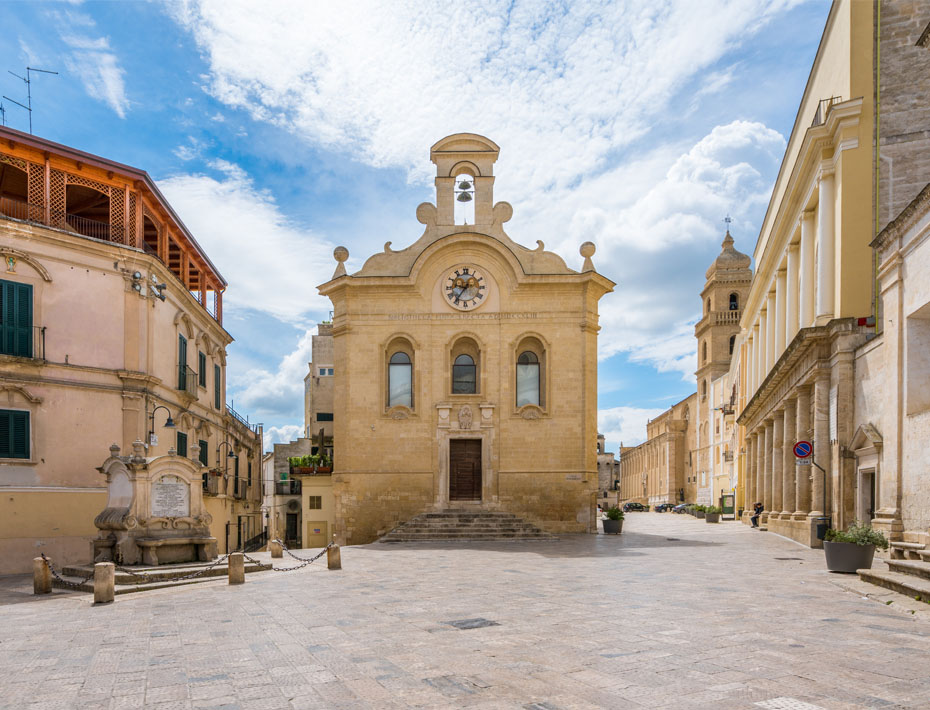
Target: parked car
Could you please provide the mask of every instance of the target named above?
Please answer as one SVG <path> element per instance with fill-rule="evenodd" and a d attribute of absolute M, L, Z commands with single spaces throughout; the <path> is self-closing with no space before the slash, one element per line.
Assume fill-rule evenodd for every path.
<path fill-rule="evenodd" d="M 637 512 L 648 511 L 649 507 L 637 502 L 626 502 L 622 508 L 623 512 Z"/>
<path fill-rule="evenodd" d="M 676 505 L 672 503 L 662 503 L 655 506 L 654 509 L 655 512 L 667 512 L 672 510 Z"/>
<path fill-rule="evenodd" d="M 684 503 L 676 505 L 672 508 L 672 512 L 681 514 L 686 512 L 686 508 L 692 504 Z"/>

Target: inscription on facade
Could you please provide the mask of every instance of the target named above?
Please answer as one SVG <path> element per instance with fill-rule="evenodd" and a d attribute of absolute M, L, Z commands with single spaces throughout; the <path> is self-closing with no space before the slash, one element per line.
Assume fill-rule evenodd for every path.
<path fill-rule="evenodd" d="M 187 517 L 190 513 L 190 490 L 188 484 L 175 476 L 165 476 L 151 486 L 151 511 L 152 517 Z"/>

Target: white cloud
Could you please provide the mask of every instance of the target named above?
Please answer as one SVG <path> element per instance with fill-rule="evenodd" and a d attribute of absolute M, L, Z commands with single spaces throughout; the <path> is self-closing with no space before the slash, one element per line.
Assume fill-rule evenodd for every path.
<path fill-rule="evenodd" d="M 53 13 L 62 40 L 72 51 L 65 61 L 68 71 L 81 81 L 90 96 L 104 102 L 121 118 L 125 118 L 130 103 L 127 97 L 124 79 L 125 72 L 121 67 L 115 53 L 111 50 L 108 38 L 97 36 L 96 25 L 93 19 L 84 13 L 68 10 Z"/>
<path fill-rule="evenodd" d="M 221 177 L 200 174 L 175 176 L 159 182 L 159 187 L 230 285 L 224 296 L 224 306 L 258 309 L 287 322 L 301 323 L 308 312 L 326 313 L 331 307 L 330 302 L 317 294 L 315 286 L 329 280 L 337 264 L 332 258 L 334 245 L 309 230 L 291 223 L 282 213 L 270 193 L 257 187 L 241 168 L 225 161 L 217 161 L 212 164 Z"/>
<path fill-rule="evenodd" d="M 312 331 L 308 330 L 300 339 L 293 350 L 282 358 L 274 372 L 260 368 L 233 375 L 230 380 L 230 385 L 236 392 L 236 400 L 252 418 L 260 420 L 269 414 L 279 416 L 286 412 L 293 411 L 296 403 L 300 403 L 302 410 L 303 394 L 303 378 L 308 374 L 308 364 L 311 359 Z"/>
<path fill-rule="evenodd" d="M 286 425 L 279 427 L 272 426 L 263 431 L 263 450 L 267 452 L 271 451 L 274 443 L 289 443 L 294 440 L 303 435 L 304 431 L 302 426 L 296 425 Z"/>
<path fill-rule="evenodd" d="M 666 409 L 626 407 L 622 406 L 598 410 L 598 432 L 604 435 L 608 446 L 608 450 L 622 442 L 622 446 L 636 446 L 645 440 L 647 422 L 662 413 Z"/>

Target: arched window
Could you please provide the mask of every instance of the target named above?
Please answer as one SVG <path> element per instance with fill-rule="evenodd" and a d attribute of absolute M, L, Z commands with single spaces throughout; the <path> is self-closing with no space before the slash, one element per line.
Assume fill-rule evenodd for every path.
<path fill-rule="evenodd" d="M 412 364 L 410 356 L 406 352 L 398 351 L 390 355 L 388 370 L 388 407 L 401 405 L 412 409 L 413 404 L 412 373 Z"/>
<path fill-rule="evenodd" d="M 467 172 L 461 172 L 454 177 L 454 186 L 453 191 L 455 198 L 453 206 L 453 216 L 455 224 L 474 224 L 475 220 L 475 185 L 473 175 Z"/>
<path fill-rule="evenodd" d="M 711 309 L 711 300 L 712 299 L 708 298 L 706 304 L 706 313 L 710 313 Z"/>
<path fill-rule="evenodd" d="M 735 310 L 739 310 L 739 297 L 737 293 L 731 293 L 729 296 L 729 310 L 733 311 Z"/>
<path fill-rule="evenodd" d="M 706 397 L 707 393 L 707 381 L 703 380 L 701 384 L 701 391 L 702 397 Z"/>
<path fill-rule="evenodd" d="M 477 392 L 477 370 L 474 359 L 470 355 L 462 354 L 456 357 L 453 364 L 452 391 L 453 394 L 473 394 Z"/>
<path fill-rule="evenodd" d="M 706 364 L 707 358 L 707 343 L 705 340 L 702 345 L 702 362 Z"/>
<path fill-rule="evenodd" d="M 735 335 L 734 335 L 730 337 L 729 342 L 729 354 L 732 355 L 734 350 L 735 344 Z"/>
<path fill-rule="evenodd" d="M 518 356 L 516 371 L 516 406 L 520 407 L 527 404 L 540 405 L 540 365 L 538 356 L 533 351 L 524 351 Z"/>

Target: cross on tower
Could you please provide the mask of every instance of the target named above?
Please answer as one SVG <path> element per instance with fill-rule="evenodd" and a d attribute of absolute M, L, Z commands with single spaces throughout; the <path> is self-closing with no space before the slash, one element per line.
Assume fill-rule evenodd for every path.
<path fill-rule="evenodd" d="M 726 230 L 728 234 L 729 232 L 729 226 L 732 221 L 728 213 L 727 215 L 723 220 L 726 224 L 727 225 Z"/>

